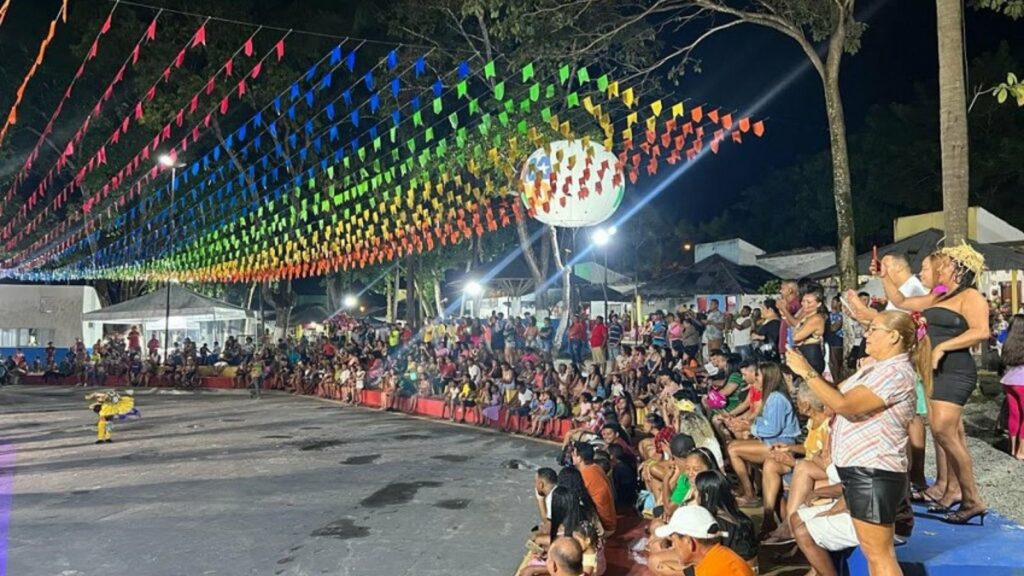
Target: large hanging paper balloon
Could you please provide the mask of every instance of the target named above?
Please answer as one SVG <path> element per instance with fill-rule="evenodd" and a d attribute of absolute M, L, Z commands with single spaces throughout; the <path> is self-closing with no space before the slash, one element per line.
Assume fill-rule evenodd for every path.
<path fill-rule="evenodd" d="M 596 225 L 608 219 L 620 205 L 625 189 L 624 182 L 618 157 L 605 149 L 601 144 L 579 139 L 555 141 L 530 155 L 521 173 L 521 197 L 535 218 L 546 224 L 563 227 L 582 227 Z"/>

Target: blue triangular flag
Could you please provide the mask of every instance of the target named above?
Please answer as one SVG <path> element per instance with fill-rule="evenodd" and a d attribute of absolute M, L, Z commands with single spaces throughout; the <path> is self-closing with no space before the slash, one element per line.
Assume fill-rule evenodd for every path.
<path fill-rule="evenodd" d="M 396 51 L 392 50 L 387 57 L 387 66 L 389 71 L 393 71 L 397 65 L 398 59 Z"/>
<path fill-rule="evenodd" d="M 426 64 L 425 63 L 425 58 L 421 55 L 416 61 L 415 65 L 415 69 L 414 71 L 417 78 L 421 76 L 425 71 Z"/>
<path fill-rule="evenodd" d="M 458 70 L 458 77 L 460 80 L 468 77 L 470 73 L 470 68 L 468 62 L 464 61 L 460 63 Z"/>
<path fill-rule="evenodd" d="M 331 53 L 330 60 L 330 64 L 332 67 L 336 65 L 341 61 L 342 57 L 342 49 L 340 45 L 334 48 Z"/>
<path fill-rule="evenodd" d="M 376 112 L 379 108 L 379 97 L 377 93 L 373 93 L 370 98 L 369 101 L 371 112 Z"/>
<path fill-rule="evenodd" d="M 396 98 L 400 95 L 400 80 L 396 76 L 391 82 L 391 89 L 392 95 Z"/>

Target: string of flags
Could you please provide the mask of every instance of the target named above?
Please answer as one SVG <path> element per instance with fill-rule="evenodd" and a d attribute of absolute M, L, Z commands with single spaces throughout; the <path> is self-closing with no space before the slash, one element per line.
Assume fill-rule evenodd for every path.
<path fill-rule="evenodd" d="M 232 112 L 266 68 L 284 59 L 287 32 L 260 57 L 253 42 L 260 30 L 253 32 L 192 97 L 174 107 L 162 129 L 103 185 L 84 196 L 81 211 L 33 239 L 33 230 L 66 205 L 87 175 L 106 166 L 106 155 L 140 119 L 190 51 L 203 48 L 207 41 L 207 20 L 202 22 L 153 84 L 122 119 L 106 142 L 87 155 L 69 184 L 53 195 L 51 187 L 71 156 L 77 156 L 93 115 L 89 116 L 21 211 L 1 230 L 6 248 L 15 254 L 0 265 L 2 275 L 49 281 L 89 278 L 235 282 L 305 277 L 372 266 L 493 232 L 518 219 L 538 217 L 592 194 L 600 197 L 669 165 L 697 158 L 705 148 L 716 154 L 722 145 L 765 134 L 764 121 L 705 104 L 694 105 L 660 99 L 642 103 L 636 88 L 584 67 L 534 65 L 504 70 L 496 63 L 468 60 L 437 74 L 428 63 L 431 53 L 395 48 L 382 57 L 364 61 L 358 46 L 336 45 L 241 123 Z M 200 145 L 214 120 L 232 121 L 234 128 L 202 151 Z M 541 149 L 551 160 L 543 169 L 530 165 L 529 185 L 520 183 L 527 157 Z M 129 57 L 125 66 L 134 66 L 156 33 L 156 17 Z M 154 160 L 174 142 L 167 152 L 182 164 L 173 177 Z M 97 118 L 120 81 L 117 74 L 94 109 Z M 555 142 L 579 142 L 578 153 L 566 154 Z M 25 161 L 26 171 L 38 157 L 34 149 Z M 24 177 L 19 174 L 7 195 L 13 195 Z M 224 96 L 212 97 L 219 85 L 230 87 Z M 111 28 L 109 16 L 97 38 Z"/>

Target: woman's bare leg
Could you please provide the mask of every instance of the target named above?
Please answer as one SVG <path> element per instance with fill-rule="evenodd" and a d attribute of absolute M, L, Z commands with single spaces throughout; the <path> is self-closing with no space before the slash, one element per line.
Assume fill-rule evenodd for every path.
<path fill-rule="evenodd" d="M 790 519 L 790 522 L 797 545 L 811 566 L 815 573 L 821 576 L 838 576 L 831 557 L 830 553 L 819 546 L 815 543 L 804 523 L 797 514 L 793 514 Z"/>
<path fill-rule="evenodd" d="M 932 421 L 933 433 L 946 454 L 947 473 L 950 479 L 956 478 L 960 489 L 961 510 L 970 510 L 985 507 L 978 491 L 973 472 L 973 463 L 967 448 L 962 419 L 962 407 L 956 404 L 942 401 L 932 401 Z M 941 503 L 948 506 L 954 502 L 955 493 L 951 493 L 948 482 L 946 493 Z"/>
<path fill-rule="evenodd" d="M 853 523 L 861 549 L 868 563 L 870 576 L 903 576 L 897 560 L 894 547 L 894 526 L 890 524 L 874 524 L 853 518 Z"/>
<path fill-rule="evenodd" d="M 748 464 L 762 464 L 768 456 L 771 448 L 759 440 L 737 440 L 727 445 L 728 456 L 734 471 L 739 478 L 741 492 L 740 497 L 748 499 L 754 498 L 754 490 L 747 467 Z"/>
<path fill-rule="evenodd" d="M 769 458 L 764 463 L 762 471 L 762 493 L 764 517 L 762 528 L 762 534 L 777 527 L 776 516 L 776 507 L 779 495 L 781 493 L 783 476 L 793 470 L 787 465 L 779 463 Z"/>

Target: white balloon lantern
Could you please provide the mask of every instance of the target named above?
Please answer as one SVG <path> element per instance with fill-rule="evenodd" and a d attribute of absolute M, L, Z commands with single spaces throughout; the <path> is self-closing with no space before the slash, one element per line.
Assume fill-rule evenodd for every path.
<path fill-rule="evenodd" d="M 574 228 L 596 225 L 610 218 L 620 204 L 624 194 L 625 186 L 618 157 L 604 148 L 601 144 L 579 140 L 560 140 L 536 151 L 529 156 L 521 174 L 521 198 L 537 220 L 549 225 Z"/>

